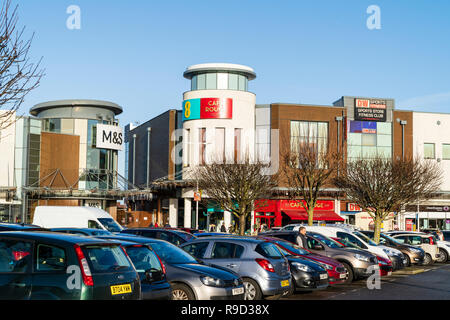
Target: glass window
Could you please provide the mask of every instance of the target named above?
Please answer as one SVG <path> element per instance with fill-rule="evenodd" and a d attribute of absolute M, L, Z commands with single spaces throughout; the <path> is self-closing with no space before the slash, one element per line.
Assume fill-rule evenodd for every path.
<path fill-rule="evenodd" d="M 246 77 L 242 75 L 238 75 L 238 90 L 243 91 L 247 90 L 246 89 L 246 82 L 247 78 Z"/>
<path fill-rule="evenodd" d="M 391 135 L 379 135 L 381 134 L 377 135 L 377 146 L 386 147 L 391 147 L 392 145 L 392 140 Z"/>
<path fill-rule="evenodd" d="M 183 250 L 195 257 L 201 259 L 203 258 L 207 248 L 209 244 L 209 242 L 198 242 L 200 243 L 195 243 L 182 247 Z"/>
<path fill-rule="evenodd" d="M 150 249 L 146 246 L 141 246 L 130 246 L 126 248 L 126 251 L 136 269 L 137 272 L 142 273 L 147 272 L 145 271 L 150 270 L 153 272 L 157 271 L 162 272 L 162 267 L 157 256 L 154 251 Z"/>
<path fill-rule="evenodd" d="M 133 267 L 131 265 L 125 254 L 119 246 L 93 245 L 89 245 L 82 248 L 86 257 L 90 263 L 92 268 L 91 271 L 94 273 L 101 273 L 110 271 L 125 270 L 132 270 Z"/>
<path fill-rule="evenodd" d="M 31 260 L 31 244 L 26 242 L 14 240 L 0 239 L 0 273 L 25 273 L 30 265 Z"/>
<path fill-rule="evenodd" d="M 367 249 L 365 248 L 367 248 L 360 240 L 353 236 L 347 233 L 343 232 L 337 232 L 337 234 L 336 234 L 338 238 L 341 238 L 361 248 Z"/>
<path fill-rule="evenodd" d="M 218 73 L 217 76 L 217 89 L 228 89 L 228 73 Z"/>
<path fill-rule="evenodd" d="M 205 90 L 206 88 L 206 74 L 200 74 L 196 77 L 198 77 L 197 86 L 197 90 Z"/>
<path fill-rule="evenodd" d="M 61 119 L 61 133 L 68 134 L 74 134 L 74 119 Z"/>
<path fill-rule="evenodd" d="M 108 231 L 113 232 L 121 232 L 123 229 L 114 219 L 110 218 L 98 218 L 99 221 Z"/>
<path fill-rule="evenodd" d="M 206 76 L 206 89 L 217 89 L 217 74 L 215 73 L 207 73 Z"/>
<path fill-rule="evenodd" d="M 435 144 L 433 143 L 424 143 L 424 158 L 427 159 L 435 159 Z"/>
<path fill-rule="evenodd" d="M 347 142 L 349 146 L 360 146 L 362 145 L 361 141 L 362 137 L 362 134 L 360 133 L 349 133 Z"/>
<path fill-rule="evenodd" d="M 151 243 L 151 247 L 155 250 L 156 254 L 165 262 L 172 264 L 182 264 L 197 263 L 193 256 L 192 256 L 180 248 L 172 244 L 163 242 L 155 242 Z"/>
<path fill-rule="evenodd" d="M 191 82 L 191 91 L 197 90 L 197 82 L 198 78 L 196 74 L 195 76 L 192 77 Z"/>
<path fill-rule="evenodd" d="M 215 141 L 216 155 L 217 159 L 214 160 L 221 163 L 225 162 L 225 128 L 216 128 L 215 133 Z"/>
<path fill-rule="evenodd" d="M 377 138 L 376 134 L 362 134 L 362 146 L 376 146 L 377 144 Z"/>
<path fill-rule="evenodd" d="M 450 160 L 450 144 L 443 144 L 442 147 L 442 159 L 445 160 Z"/>
<path fill-rule="evenodd" d="M 360 146 L 348 146 L 348 158 L 361 158 L 362 151 L 362 147 Z"/>
<path fill-rule="evenodd" d="M 242 159 L 242 135 L 242 129 L 238 128 L 237 127 L 234 131 L 234 162 L 237 163 L 241 161 Z"/>
<path fill-rule="evenodd" d="M 392 133 L 392 126 L 390 122 L 378 122 L 377 125 L 377 132 L 378 134 L 382 134 L 391 135 Z"/>
<path fill-rule="evenodd" d="M 64 249 L 52 246 L 47 245 L 39 244 L 37 248 L 37 271 L 66 271 L 66 254 Z"/>
<path fill-rule="evenodd" d="M 212 259 L 237 259 L 241 256 L 244 249 L 242 246 L 233 243 L 223 242 L 215 242 L 213 250 L 211 256 Z"/>
<path fill-rule="evenodd" d="M 283 258 L 282 254 L 274 244 L 266 242 L 260 244 L 256 247 L 255 251 L 265 257 L 271 259 L 278 259 Z"/>
<path fill-rule="evenodd" d="M 228 82 L 228 89 L 231 90 L 238 90 L 238 75 L 236 74 L 232 74 L 230 73 L 228 77 L 229 81 Z"/>
<path fill-rule="evenodd" d="M 377 150 L 379 156 L 382 157 L 387 158 L 391 158 L 392 156 L 392 147 L 378 147 Z"/>
<path fill-rule="evenodd" d="M 206 128 L 199 128 L 199 164 L 201 165 L 205 165 L 206 161 Z"/>
<path fill-rule="evenodd" d="M 374 158 L 378 155 L 377 147 L 371 147 L 363 146 L 362 149 L 362 157 L 365 158 L 369 159 Z"/>
<path fill-rule="evenodd" d="M 101 227 L 96 221 L 92 220 L 88 220 L 88 228 L 93 229 L 102 229 Z"/>
<path fill-rule="evenodd" d="M 412 245 L 421 245 L 422 243 L 422 238 L 419 236 L 409 236 L 409 243 Z"/>

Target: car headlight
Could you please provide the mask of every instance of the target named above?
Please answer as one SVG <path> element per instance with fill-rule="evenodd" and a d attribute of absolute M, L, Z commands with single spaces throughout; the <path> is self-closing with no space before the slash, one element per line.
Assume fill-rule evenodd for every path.
<path fill-rule="evenodd" d="M 292 265 L 294 267 L 298 270 L 305 272 L 309 272 L 313 271 L 310 267 L 304 264 L 297 262 L 293 262 Z"/>
<path fill-rule="evenodd" d="M 355 254 L 354 257 L 359 260 L 361 261 L 370 262 L 370 258 L 367 256 L 359 254 Z"/>
<path fill-rule="evenodd" d="M 409 251 L 413 253 L 420 253 L 422 250 L 421 249 L 413 248 L 408 248 Z"/>
<path fill-rule="evenodd" d="M 204 285 L 208 286 L 219 287 L 223 287 L 224 285 L 224 281 L 220 279 L 211 277 L 209 276 L 201 276 L 200 279 Z"/>

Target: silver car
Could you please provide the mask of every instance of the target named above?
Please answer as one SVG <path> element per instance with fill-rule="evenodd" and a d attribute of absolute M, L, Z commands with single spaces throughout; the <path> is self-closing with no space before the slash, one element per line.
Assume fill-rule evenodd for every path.
<path fill-rule="evenodd" d="M 162 261 L 166 269 L 166 276 L 172 288 L 172 300 L 243 300 L 245 291 L 242 279 L 235 273 L 225 268 L 208 266 L 202 263 L 178 247 L 166 241 L 162 240 L 137 236 L 121 235 L 103 236 L 99 238 L 117 239 L 149 244 Z"/>
<path fill-rule="evenodd" d="M 245 289 L 245 300 L 258 300 L 268 296 L 280 296 L 289 292 L 291 285 L 291 275 L 288 261 L 274 244 L 267 241 L 248 237 L 207 237 L 209 238 L 197 239 L 184 244 L 180 247 L 192 255 L 210 265 L 220 266 L 236 272 L 242 278 Z"/>

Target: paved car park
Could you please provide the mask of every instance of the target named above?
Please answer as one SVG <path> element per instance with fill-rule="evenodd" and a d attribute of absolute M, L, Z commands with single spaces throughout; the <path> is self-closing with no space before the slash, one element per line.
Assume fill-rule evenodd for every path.
<path fill-rule="evenodd" d="M 360 300 L 364 299 L 383 300 L 446 300 L 450 299 L 450 263 L 444 264 L 436 264 L 429 266 L 414 266 L 393 272 L 391 276 L 381 278 L 381 290 L 375 289 L 371 290 L 367 288 L 367 280 L 360 280 L 347 284 L 342 284 L 328 287 L 327 290 L 323 290 L 311 292 L 298 292 L 281 300 Z"/>

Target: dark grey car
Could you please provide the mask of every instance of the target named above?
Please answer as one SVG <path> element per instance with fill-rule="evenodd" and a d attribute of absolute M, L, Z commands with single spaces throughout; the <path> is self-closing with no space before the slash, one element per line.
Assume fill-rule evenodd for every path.
<path fill-rule="evenodd" d="M 197 239 L 179 246 L 192 255 L 208 264 L 224 267 L 237 273 L 242 277 L 246 291 L 245 296 L 245 300 L 257 300 L 261 299 L 265 296 L 280 296 L 289 292 L 291 285 L 291 275 L 288 261 L 274 244 L 264 240 L 246 237 L 206 237 L 208 238 Z"/>

